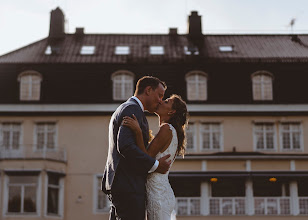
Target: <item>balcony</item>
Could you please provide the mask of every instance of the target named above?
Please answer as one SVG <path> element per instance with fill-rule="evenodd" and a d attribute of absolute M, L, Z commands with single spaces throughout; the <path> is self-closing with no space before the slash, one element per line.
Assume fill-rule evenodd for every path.
<path fill-rule="evenodd" d="M 224 197 L 216 198 L 212 197 L 209 201 L 210 207 L 209 206 L 210 214 L 211 215 L 245 215 L 245 198 L 239 197 Z"/>
<path fill-rule="evenodd" d="M 290 215 L 290 198 L 288 197 L 259 197 L 254 199 L 254 203 L 255 215 Z"/>
<path fill-rule="evenodd" d="M 66 152 L 65 148 L 57 146 L 57 147 L 49 149 L 39 149 L 35 146 L 37 145 L 30 144 L 32 145 L 27 145 L 15 146 L 15 148 L 9 148 L 1 144 L 0 147 L 0 160 L 9 159 L 37 159 L 50 160 L 54 160 L 64 162 L 66 162 Z"/>
<path fill-rule="evenodd" d="M 177 215 L 183 215 L 190 216 L 199 215 L 201 214 L 200 210 L 201 206 L 201 201 L 200 197 L 176 197 L 176 204 L 177 202 L 176 209 Z"/>
<path fill-rule="evenodd" d="M 249 214 L 247 201 L 245 197 L 212 197 L 208 198 L 208 202 L 204 202 L 204 204 L 208 204 L 208 207 L 203 207 L 201 204 L 201 197 L 176 197 L 177 205 L 176 207 L 177 215 L 182 216 L 208 215 L 215 216 L 243 216 Z M 254 206 L 254 210 L 253 215 L 262 216 L 290 216 L 292 212 L 291 204 L 292 202 L 290 197 L 253 197 Z M 299 203 L 299 215 L 308 215 L 308 197 L 299 197 L 298 201 Z"/>

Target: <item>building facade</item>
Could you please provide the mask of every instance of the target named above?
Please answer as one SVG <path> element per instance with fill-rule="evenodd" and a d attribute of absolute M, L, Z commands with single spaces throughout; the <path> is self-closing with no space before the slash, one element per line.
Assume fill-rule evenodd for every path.
<path fill-rule="evenodd" d="M 100 190 L 100 184 L 105 165 L 108 147 L 108 124 L 112 113 L 120 103 L 132 96 L 137 80 L 145 75 L 153 75 L 166 82 L 168 86 L 165 97 L 175 93 L 180 95 L 187 101 L 190 118 L 187 130 L 187 153 L 184 158 L 178 157 L 170 172 L 169 178 L 177 199 L 177 219 L 306 219 L 308 214 L 308 101 L 307 97 L 308 89 L 306 85 L 308 68 L 308 35 L 202 35 L 201 18 L 195 11 L 190 15 L 188 33 L 181 36 L 174 27 L 166 34 L 85 34 L 83 28 L 77 28 L 75 34 L 64 33 L 64 13 L 58 8 L 51 12 L 50 29 L 48 37 L 0 57 L 0 213 L 1 219 L 90 219 L 108 219 L 109 204 L 107 198 Z M 158 131 L 158 118 L 149 114 L 148 119 L 154 134 Z"/>

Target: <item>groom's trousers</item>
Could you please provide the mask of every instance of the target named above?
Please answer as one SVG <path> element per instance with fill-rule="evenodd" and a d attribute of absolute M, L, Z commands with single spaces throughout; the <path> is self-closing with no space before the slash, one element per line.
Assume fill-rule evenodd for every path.
<path fill-rule="evenodd" d="M 109 220 L 144 220 L 145 218 L 145 193 L 138 194 L 134 193 L 112 193 L 108 195 L 109 199 L 112 202 L 111 207 Z"/>

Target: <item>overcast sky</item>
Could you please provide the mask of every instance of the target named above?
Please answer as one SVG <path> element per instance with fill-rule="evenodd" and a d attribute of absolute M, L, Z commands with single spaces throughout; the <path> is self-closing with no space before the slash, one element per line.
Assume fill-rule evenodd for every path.
<path fill-rule="evenodd" d="M 85 27 L 85 33 L 160 33 L 167 34 L 170 27 L 177 27 L 180 34 L 187 34 L 187 18 L 191 11 L 196 10 L 202 17 L 202 28 L 204 34 L 257 33 L 282 33 L 287 34 L 292 32 L 289 25 L 292 18 L 297 18 L 293 27 L 293 33 L 301 33 L 308 34 L 308 0 L 0 0 L 0 55 L 7 53 L 39 40 L 48 36 L 49 31 L 50 11 L 58 6 L 64 11 L 66 22 L 66 33 L 74 33 L 76 27 Z"/>

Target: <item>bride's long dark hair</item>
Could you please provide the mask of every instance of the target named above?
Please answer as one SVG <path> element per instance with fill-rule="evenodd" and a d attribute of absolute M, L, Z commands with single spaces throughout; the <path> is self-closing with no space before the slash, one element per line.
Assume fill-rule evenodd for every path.
<path fill-rule="evenodd" d="M 174 100 L 173 101 L 172 109 L 176 111 L 171 117 L 168 122 L 175 128 L 177 132 L 178 144 L 177 151 L 177 155 L 179 155 L 184 156 L 186 147 L 186 129 L 188 122 L 188 113 L 186 103 L 179 95 L 174 94 L 169 98 Z"/>

